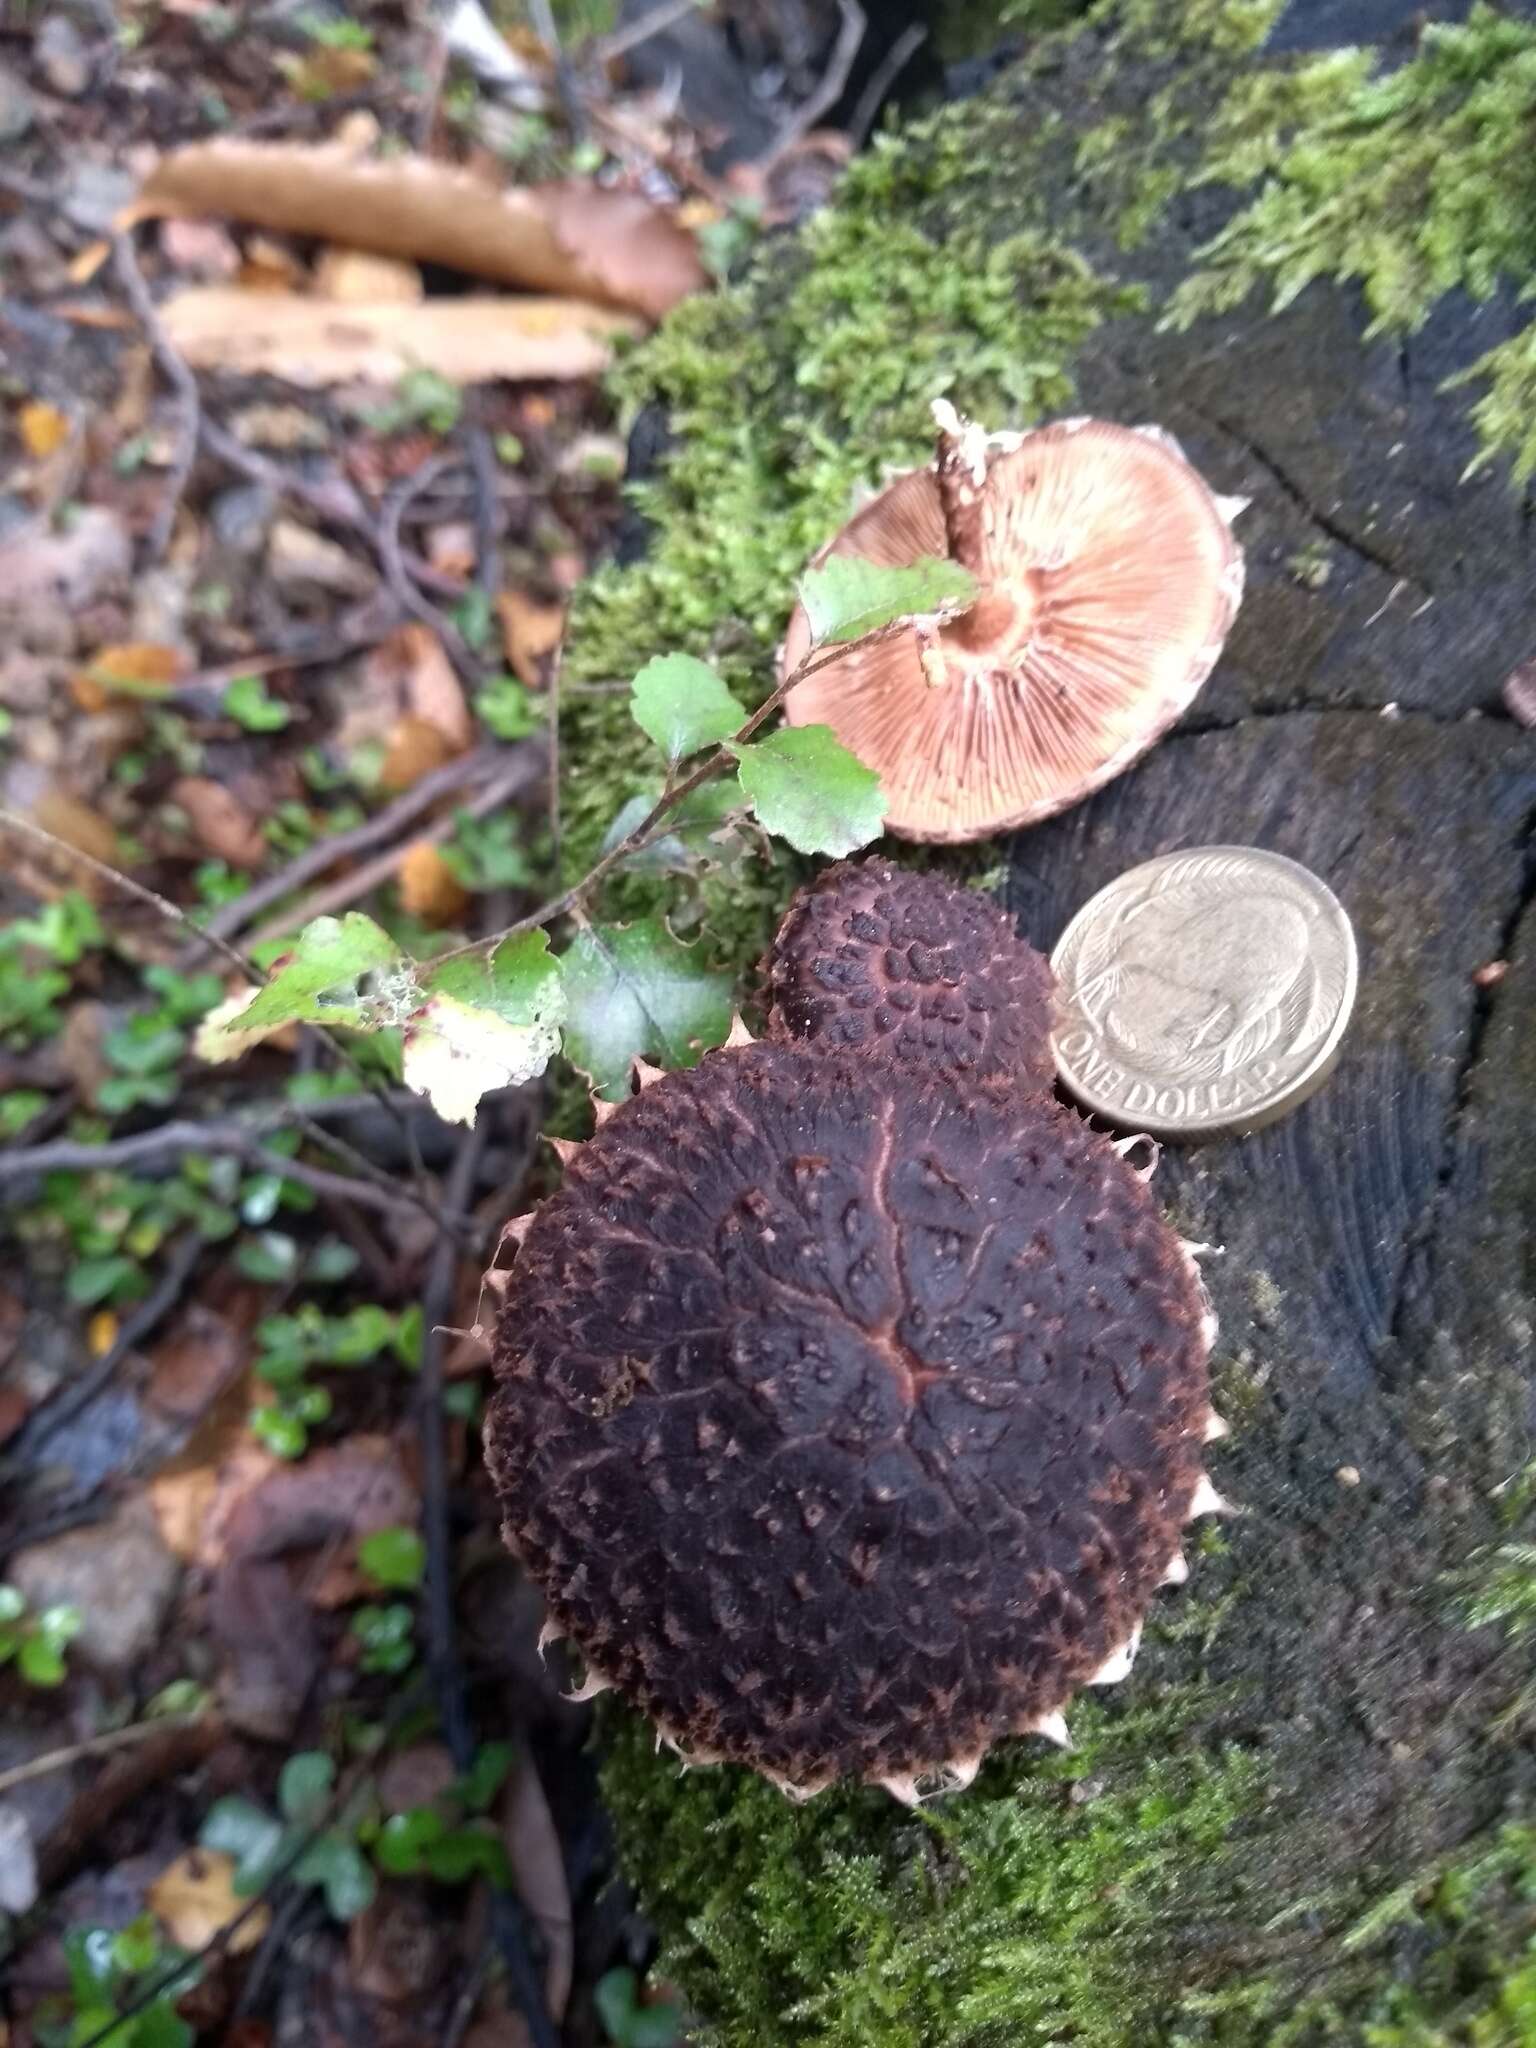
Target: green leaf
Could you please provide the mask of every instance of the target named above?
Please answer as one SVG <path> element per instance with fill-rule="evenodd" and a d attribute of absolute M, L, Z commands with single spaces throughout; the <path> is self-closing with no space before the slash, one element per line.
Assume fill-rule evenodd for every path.
<path fill-rule="evenodd" d="M 625 856 L 620 866 L 635 874 L 701 873 L 713 868 L 728 869 L 740 862 L 746 850 L 746 840 L 737 828 L 746 811 L 745 799 L 734 780 L 718 777 L 695 788 L 677 804 L 646 845 Z M 600 850 L 606 854 L 621 843 L 649 814 L 661 792 L 657 785 L 626 801 L 606 831 Z"/>
<path fill-rule="evenodd" d="M 647 1054 L 669 1066 L 691 1066 L 705 1049 L 720 1044 L 729 1032 L 732 1015 L 732 978 L 704 967 L 698 954 L 677 940 L 658 917 L 623 926 L 592 926 L 579 932 L 562 960 L 567 1008 L 566 1051 L 606 1098 L 615 1101 L 627 1093 L 633 1058 Z"/>
<path fill-rule="evenodd" d="M 64 1656 L 61 1647 L 40 1635 L 30 1635 L 22 1641 L 17 1656 L 17 1667 L 26 1682 L 40 1688 L 54 1688 L 62 1684 L 66 1675 Z"/>
<path fill-rule="evenodd" d="M 671 2048 L 682 2039 L 680 2012 L 672 2003 L 641 2004 L 638 1979 L 633 1969 L 619 1968 L 608 1971 L 594 1987 L 594 2002 L 602 2024 L 615 2048 Z"/>
<path fill-rule="evenodd" d="M 639 672 L 632 683 L 630 709 L 635 721 L 671 763 L 725 739 L 741 725 L 746 715 L 719 677 L 705 662 L 686 654 L 676 653 L 653 658 Z"/>
<path fill-rule="evenodd" d="M 364 1027 L 379 1020 L 363 997 L 360 984 L 365 976 L 402 963 L 398 946 L 370 917 L 351 911 L 342 918 L 322 917 L 307 924 L 289 951 L 275 962 L 268 982 L 242 1012 L 233 1028 L 243 1031 L 268 1028 L 293 1020 Z"/>
<path fill-rule="evenodd" d="M 249 732 L 269 732 L 281 730 L 291 722 L 292 713 L 288 707 L 270 694 L 263 679 L 255 675 L 244 675 L 231 680 L 223 695 L 222 707 L 229 717 Z"/>
<path fill-rule="evenodd" d="M 287 1820 L 301 1826 L 313 1826 L 318 1823 L 327 1806 L 336 1778 L 335 1762 L 323 1752 L 310 1751 L 296 1754 L 287 1760 L 280 1775 L 278 1793 L 280 1810 Z"/>
<path fill-rule="evenodd" d="M 272 1405 L 255 1409 L 250 1416 L 249 1425 L 254 1435 L 275 1456 L 286 1461 L 293 1461 L 302 1457 L 308 1445 L 308 1432 L 303 1419 L 285 1409 Z"/>
<path fill-rule="evenodd" d="M 540 928 L 504 941 L 491 955 L 463 956 L 424 973 L 423 991 L 427 998 L 442 994 L 472 1007 L 488 1010 L 509 1024 L 527 1025 L 540 1020 L 557 1024 L 562 1006 L 559 991 L 561 963 L 549 953 L 548 934 Z"/>
<path fill-rule="evenodd" d="M 276 1818 L 243 1796 L 230 1795 L 216 1801 L 205 1818 L 199 1836 L 200 1846 L 232 1856 L 237 1864 L 232 1888 L 243 1898 L 258 1891 L 281 1857 L 285 1830 Z"/>
<path fill-rule="evenodd" d="M 460 1883 L 475 1875 L 484 1875 L 504 1889 L 510 1877 L 504 1849 L 494 1835 L 476 1827 L 464 1827 L 447 1832 L 427 1850 L 426 1865 L 429 1875 L 443 1883 Z"/>
<path fill-rule="evenodd" d="M 430 1807 L 419 1807 L 386 1819 L 374 1845 L 374 1854 L 379 1867 L 392 1875 L 404 1876 L 418 1873 L 426 1867 L 428 1852 L 446 1833 L 446 1825 L 439 1814 Z"/>
<path fill-rule="evenodd" d="M 501 673 L 491 678 L 475 697 L 474 708 L 481 721 L 496 738 L 505 742 L 516 741 L 536 731 L 543 721 L 541 712 L 534 705 L 527 689 L 517 677 L 507 673 Z"/>
<path fill-rule="evenodd" d="M 150 1914 L 142 1914 L 117 1933 L 113 1945 L 113 1960 L 120 1969 L 130 1975 L 137 1975 L 153 1967 L 160 1954 L 160 1942 L 156 1922 Z"/>
<path fill-rule="evenodd" d="M 508 1776 L 513 1758 L 512 1744 L 504 1742 L 491 1742 L 480 1746 L 469 1769 L 460 1782 L 459 1797 L 466 1808 L 473 1812 L 483 1812 L 488 1808 Z"/>
<path fill-rule="evenodd" d="M 113 1296 L 125 1282 L 139 1277 L 139 1268 L 136 1261 L 122 1253 L 81 1259 L 71 1268 L 66 1283 L 66 1293 L 71 1302 L 80 1306 L 93 1306 Z"/>
<path fill-rule="evenodd" d="M 786 728 L 755 744 L 731 748 L 738 758 L 740 783 L 761 825 L 801 852 L 845 856 L 880 836 L 887 805 L 877 776 L 837 741 L 829 726 Z"/>
<path fill-rule="evenodd" d="M 400 1526 L 377 1530 L 362 1540 L 357 1551 L 362 1570 L 380 1586 L 392 1590 L 413 1590 L 422 1583 L 426 1559 L 425 1545 L 419 1532 L 412 1528 Z"/>
<path fill-rule="evenodd" d="M 292 1278 L 297 1269 L 298 1248 L 294 1239 L 285 1233 L 273 1231 L 262 1231 L 241 1243 L 236 1250 L 235 1263 L 242 1276 L 261 1283 L 279 1284 Z"/>
<path fill-rule="evenodd" d="M 535 1079 L 558 1050 L 565 1003 L 559 964 L 549 957 L 545 932 L 534 931 L 504 942 L 489 959 L 465 958 L 447 962 L 423 986 L 424 1005 L 412 1015 L 406 1028 L 403 1076 L 408 1086 L 423 1092 L 444 1119 L 473 1124 L 480 1099 L 489 1091 Z"/>
<path fill-rule="evenodd" d="M 372 1904 L 377 1892 L 377 1881 L 373 1870 L 353 1841 L 339 1832 L 333 1831 L 321 1837 L 300 1861 L 294 1873 L 297 1882 L 321 1885 L 329 1909 L 334 1918 L 344 1922 L 354 1919 Z"/>
<path fill-rule="evenodd" d="M 847 643 L 901 618 L 954 611 L 975 598 L 976 582 L 960 564 L 929 556 L 897 569 L 850 556 L 832 556 L 820 567 L 807 572 L 799 589 L 814 643 Z"/>

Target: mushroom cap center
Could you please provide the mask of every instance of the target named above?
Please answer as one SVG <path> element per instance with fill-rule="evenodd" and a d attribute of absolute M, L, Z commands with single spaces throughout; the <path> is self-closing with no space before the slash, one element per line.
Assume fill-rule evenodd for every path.
<path fill-rule="evenodd" d="M 1039 625 L 1045 606 L 1045 576 L 1041 570 L 1026 569 L 1004 580 L 983 583 L 974 604 L 964 613 L 940 627 L 940 640 L 946 652 L 986 658 L 990 664 L 1006 665 L 1023 654 Z"/>

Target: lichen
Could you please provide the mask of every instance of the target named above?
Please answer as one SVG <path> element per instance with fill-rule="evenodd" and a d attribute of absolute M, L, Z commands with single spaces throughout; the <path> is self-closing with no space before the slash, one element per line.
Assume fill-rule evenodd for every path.
<path fill-rule="evenodd" d="M 1236 80 L 1210 124 L 1202 181 L 1260 189 L 1203 252 L 1202 267 L 1175 295 L 1169 314 L 1177 323 L 1236 305 L 1263 283 L 1281 308 L 1319 277 L 1359 281 L 1374 322 L 1370 331 L 1413 332 L 1452 288 L 1486 301 L 1503 285 L 1530 293 L 1536 286 L 1536 26 L 1479 3 L 1464 24 L 1430 24 L 1411 60 L 1383 74 L 1376 50 L 1339 50 L 1289 66 L 1266 66 Z M 1536 474 L 1536 324 L 1486 354 L 1459 381 L 1482 380 L 1488 388 L 1473 412 L 1486 459 L 1507 453 L 1517 484 Z"/>

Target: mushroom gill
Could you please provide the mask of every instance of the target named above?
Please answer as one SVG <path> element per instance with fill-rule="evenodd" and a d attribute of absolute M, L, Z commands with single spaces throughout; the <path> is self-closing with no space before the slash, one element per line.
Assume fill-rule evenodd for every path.
<path fill-rule="evenodd" d="M 958 842 L 1029 824 L 1069 807 L 1128 766 L 1168 728 L 1192 700 L 1214 664 L 1240 601 L 1244 564 L 1228 525 L 1242 501 L 1217 498 L 1164 432 L 1087 419 L 1060 422 L 1023 434 L 989 436 L 942 406 L 936 464 L 900 477 L 856 514 L 824 551 L 897 567 L 934 554 L 960 561 L 978 581 L 975 603 L 957 617 L 915 621 L 912 630 L 856 646 L 799 684 L 785 701 L 790 724 L 824 724 L 882 779 L 891 832 L 916 840 Z M 811 630 L 798 606 L 787 633 L 782 670 L 788 675 L 808 652 Z"/>

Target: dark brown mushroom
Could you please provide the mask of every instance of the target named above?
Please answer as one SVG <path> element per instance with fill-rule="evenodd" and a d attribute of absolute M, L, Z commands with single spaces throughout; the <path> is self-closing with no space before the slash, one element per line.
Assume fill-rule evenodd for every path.
<path fill-rule="evenodd" d="M 799 1796 L 846 1777 L 882 1783 L 903 1800 L 967 1783 L 992 1742 L 1032 1731 L 1065 1742 L 1064 1707 L 1077 1687 L 1124 1677 L 1156 1588 L 1183 1577 L 1183 1525 L 1220 1504 L 1203 1469 L 1203 1444 L 1217 1433 L 1206 1373 L 1212 1326 L 1190 1249 L 1159 1217 L 1147 1188 L 1112 1143 L 1048 1097 L 807 1047 L 763 1044 L 723 1049 L 643 1087 L 570 1156 L 564 1185 L 525 1224 L 497 1334 L 487 1449 L 510 1543 L 546 1595 L 550 1634 L 569 1636 L 587 1662 L 585 1695 L 612 1686 L 640 1705 L 686 1759 L 749 1764 Z"/>
<path fill-rule="evenodd" d="M 770 992 L 769 1035 L 776 1039 L 809 1040 L 832 1049 L 875 1051 L 894 1059 L 962 1073 L 1009 1076 L 1027 1086 L 1051 1088 L 1056 1077 L 1051 1048 L 1053 978 L 1047 959 L 1015 935 L 1010 920 L 990 899 L 933 874 L 918 873 L 877 858 L 830 866 L 792 901 L 765 964 Z"/>
<path fill-rule="evenodd" d="M 860 510 L 824 551 L 894 566 L 946 555 L 969 569 L 979 584 L 978 597 L 961 615 L 855 646 L 795 687 L 784 708 L 791 724 L 824 724 L 882 780 L 890 832 L 927 842 L 969 840 L 1035 822 L 1072 805 L 1132 764 L 1188 706 L 1213 666 L 1240 602 L 1244 565 L 1228 525 L 1242 501 L 1215 497 L 1172 439 L 1159 430 L 1084 419 L 1064 421 L 1023 434 L 989 435 L 938 407 L 942 421 L 936 464 L 900 477 Z M 810 624 L 797 607 L 786 636 L 782 672 L 790 673 L 810 650 Z"/>

